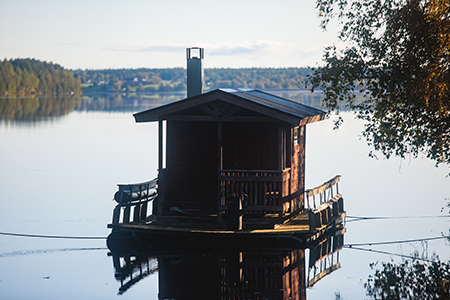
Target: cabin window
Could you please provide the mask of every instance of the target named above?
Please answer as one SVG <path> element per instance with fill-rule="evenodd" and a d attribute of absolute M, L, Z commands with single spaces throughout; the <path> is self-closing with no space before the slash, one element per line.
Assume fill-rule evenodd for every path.
<path fill-rule="evenodd" d="M 298 145 L 299 143 L 299 127 L 298 127 L 294 129 L 294 135 L 293 139 L 294 141 L 294 145 Z"/>

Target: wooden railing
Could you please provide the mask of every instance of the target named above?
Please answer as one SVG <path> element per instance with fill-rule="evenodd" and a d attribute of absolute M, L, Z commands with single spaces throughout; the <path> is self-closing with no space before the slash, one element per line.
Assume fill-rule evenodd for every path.
<path fill-rule="evenodd" d="M 229 196 L 238 194 L 242 196 L 243 206 L 243 211 L 258 213 L 281 213 L 283 201 L 283 183 L 290 179 L 290 168 L 283 171 L 270 171 L 262 170 L 258 171 L 240 170 L 221 170 L 219 178 L 220 182 L 220 199 L 219 208 L 225 212 L 227 204 L 226 202 Z"/>
<path fill-rule="evenodd" d="M 114 198 L 118 203 L 113 212 L 113 217 L 112 224 L 129 223 L 144 223 L 147 221 L 149 209 L 149 203 L 157 197 L 157 185 L 158 181 L 157 178 L 150 181 L 136 184 L 119 184 L 118 186 L 119 190 L 115 193 Z"/>
<path fill-rule="evenodd" d="M 319 186 L 305 191 L 305 195 L 307 199 L 309 214 L 310 230 L 314 230 L 331 225 L 342 216 L 344 212 L 343 203 L 343 199 L 338 189 L 338 183 L 341 176 L 338 175 Z M 313 207 L 311 207 L 311 197 L 313 202 Z M 317 194 L 319 197 L 315 198 Z"/>
<path fill-rule="evenodd" d="M 340 180 L 341 175 L 337 175 L 323 184 L 312 189 L 305 190 L 306 197 L 307 199 L 308 209 L 314 208 L 325 203 L 334 197 L 334 195 L 339 194 L 338 184 Z M 313 208 L 310 204 L 311 196 L 313 201 Z M 319 195 L 318 199 L 316 199 L 316 195 Z M 318 205 L 316 204 L 318 200 Z"/>

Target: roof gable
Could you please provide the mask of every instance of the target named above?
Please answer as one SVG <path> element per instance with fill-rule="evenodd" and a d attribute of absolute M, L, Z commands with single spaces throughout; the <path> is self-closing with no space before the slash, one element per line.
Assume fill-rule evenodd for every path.
<path fill-rule="evenodd" d="M 170 119 L 198 120 L 221 121 L 235 121 L 268 120 L 286 122 L 295 125 L 303 125 L 322 120 L 325 115 L 324 111 L 258 90 L 249 89 L 241 90 L 218 89 L 196 96 L 154 108 L 134 114 L 136 122 L 149 122 Z M 247 117 L 237 112 L 244 110 L 248 113 Z M 200 114 L 194 113 L 202 110 Z"/>

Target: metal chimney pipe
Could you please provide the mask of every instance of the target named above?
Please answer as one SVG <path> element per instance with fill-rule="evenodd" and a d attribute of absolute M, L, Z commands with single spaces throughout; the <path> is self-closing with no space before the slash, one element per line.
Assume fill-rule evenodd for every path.
<path fill-rule="evenodd" d="M 203 48 L 196 47 L 186 48 L 187 62 L 187 98 L 193 97 L 199 95 L 203 93 L 204 77 L 203 64 L 204 52 Z"/>

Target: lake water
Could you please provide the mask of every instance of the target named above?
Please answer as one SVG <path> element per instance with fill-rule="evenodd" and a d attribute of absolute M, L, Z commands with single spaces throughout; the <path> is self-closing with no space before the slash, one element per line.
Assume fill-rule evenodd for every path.
<path fill-rule="evenodd" d="M 279 257 L 309 257 L 311 250 L 299 250 L 294 253 L 194 253 L 180 256 L 160 254 L 157 261 L 151 258 L 116 258 L 109 256 L 104 238 L 110 233 L 106 226 L 110 221 L 115 203 L 112 199 L 117 183 L 130 183 L 146 181 L 156 177 L 157 163 L 157 124 L 136 124 L 132 116 L 133 112 L 183 98 L 182 93 L 139 97 L 86 97 L 70 102 L 47 98 L 19 99 L 0 98 L 0 227 L 0 299 L 163 299 L 171 297 L 170 290 L 178 291 L 178 299 L 204 298 L 209 299 L 219 298 L 217 286 L 225 266 L 231 270 L 234 261 L 271 262 L 272 267 L 280 265 Z M 336 299 L 338 294 L 343 299 L 368 299 L 363 285 L 372 272 L 369 263 L 387 261 L 401 262 L 401 255 L 410 255 L 415 252 L 430 257 L 434 252 L 443 260 L 450 260 L 450 247 L 445 239 L 384 245 L 355 245 L 360 244 L 438 237 L 449 232 L 450 225 L 447 211 L 440 212 L 450 197 L 450 178 L 446 178 L 448 167 L 435 168 L 434 163 L 424 158 L 402 160 L 397 158 L 376 160 L 368 157 L 370 149 L 359 136 L 364 124 L 354 119 L 351 112 L 343 112 L 344 124 L 340 130 L 334 132 L 332 119 L 309 125 L 307 129 L 306 172 L 306 187 L 314 187 L 338 174 L 342 175 L 339 188 L 344 197 L 344 206 L 348 216 L 367 217 L 392 217 L 356 221 L 347 217 L 344 249 L 339 251 L 340 268 L 305 290 L 307 299 Z M 303 92 L 292 93 L 276 92 L 315 107 L 320 106 L 320 95 Z M 135 276 L 120 282 L 121 273 L 127 270 L 117 270 L 119 264 L 134 264 Z M 263 299 L 256 287 L 253 294 L 241 295 L 241 299 Z M 305 268 L 300 267 L 299 281 L 306 281 L 308 269 L 307 263 Z M 278 299 L 284 289 L 275 284 L 274 289 L 281 293 L 272 293 L 272 299 Z M 51 238 L 47 236 L 64 236 L 68 238 Z M 7 235 L 22 234 L 30 236 Z"/>

